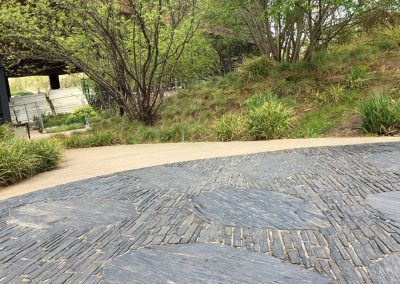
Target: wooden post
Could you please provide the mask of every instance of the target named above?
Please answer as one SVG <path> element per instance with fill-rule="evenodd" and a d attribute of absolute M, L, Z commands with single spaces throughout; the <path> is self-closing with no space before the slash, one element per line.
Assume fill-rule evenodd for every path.
<path fill-rule="evenodd" d="M 29 124 L 30 123 L 30 119 L 26 104 L 25 103 L 24 107 L 27 119 L 27 123 Z"/>
<path fill-rule="evenodd" d="M 9 90 L 8 79 L 6 76 L 5 70 L 0 58 L 0 123 L 9 122 L 11 122 L 11 115 L 9 105 L 10 92 Z"/>
<path fill-rule="evenodd" d="M 42 133 L 46 133 L 46 130 L 44 124 L 41 110 L 37 102 L 35 104 L 37 113 L 38 121 L 39 119 L 40 128 L 42 129 Z"/>
<path fill-rule="evenodd" d="M 58 75 L 49 75 L 50 85 L 51 90 L 61 89 L 60 88 L 60 84 L 59 77 Z"/>

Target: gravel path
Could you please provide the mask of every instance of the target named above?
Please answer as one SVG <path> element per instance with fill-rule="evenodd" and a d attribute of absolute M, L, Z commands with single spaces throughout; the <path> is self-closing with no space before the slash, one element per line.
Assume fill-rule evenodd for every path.
<path fill-rule="evenodd" d="M 305 139 L 292 139 L 265 141 L 243 142 L 230 142 L 230 143 L 218 142 L 159 144 L 126 145 L 83 149 L 75 149 L 66 151 L 63 163 L 61 167 L 55 170 L 38 175 L 19 183 L 4 188 L 0 188 L 0 200 L 1 200 L 46 188 L 98 176 L 129 170 L 191 160 L 238 155 L 299 148 L 329 146 L 348 145 L 366 143 L 372 143 L 400 141 L 400 137 L 359 137 L 357 138 L 327 138 Z"/>

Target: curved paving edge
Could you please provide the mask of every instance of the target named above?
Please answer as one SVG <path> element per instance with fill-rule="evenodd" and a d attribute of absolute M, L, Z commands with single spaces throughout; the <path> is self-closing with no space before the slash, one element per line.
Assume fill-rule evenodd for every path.
<path fill-rule="evenodd" d="M 219 157 L 285 150 L 313 147 L 340 146 L 367 143 L 400 142 L 400 137 L 355 137 L 351 138 L 323 138 L 301 139 L 288 139 L 264 141 L 232 142 L 202 142 L 190 143 L 158 144 L 128 145 L 66 150 L 64 162 L 60 168 L 41 174 L 19 183 L 4 188 L 0 188 L 0 200 L 47 188 L 98 176 L 111 174 L 123 171 L 178 162 Z"/>
<path fill-rule="evenodd" d="M 194 243 L 213 244 L 218 243 L 233 249 L 245 249 L 257 254 L 264 254 L 288 262 L 294 267 L 311 270 L 330 277 L 341 283 L 380 283 L 392 275 L 398 275 L 399 271 L 396 254 L 400 252 L 400 223 L 388 219 L 366 202 L 367 196 L 387 192 L 400 191 L 400 172 L 387 167 L 377 167 L 377 163 L 366 158 L 384 152 L 400 153 L 400 143 L 385 144 L 361 145 L 338 147 L 300 149 L 280 152 L 289 155 L 299 153 L 313 159 L 313 167 L 291 167 L 286 163 L 294 163 L 291 159 L 275 160 L 274 171 L 285 172 L 285 176 L 260 174 L 255 177 L 238 170 L 244 165 L 251 166 L 253 159 L 272 160 L 275 153 L 266 153 L 183 162 L 154 168 L 130 171 L 84 180 L 13 198 L 0 203 L 0 282 L 9 283 L 53 281 L 72 283 L 83 282 L 102 283 L 104 279 L 104 266 L 120 256 L 144 247 Z M 271 227 L 254 228 L 240 225 L 219 224 L 211 220 L 205 220 L 190 210 L 193 201 L 204 192 L 215 192 L 222 188 L 232 188 L 249 191 L 272 192 L 306 201 L 319 209 L 329 222 L 327 226 L 313 228 L 279 229 Z M 64 200 L 76 200 L 82 198 L 131 203 L 137 214 L 106 225 L 95 225 L 91 227 L 63 227 L 51 226 L 45 230 L 24 226 L 10 222 L 10 211 L 34 204 Z M 158 172 L 157 183 L 152 179 Z M 101 214 L 109 213 L 106 207 Z M 174 170 L 180 174 L 171 175 Z"/>

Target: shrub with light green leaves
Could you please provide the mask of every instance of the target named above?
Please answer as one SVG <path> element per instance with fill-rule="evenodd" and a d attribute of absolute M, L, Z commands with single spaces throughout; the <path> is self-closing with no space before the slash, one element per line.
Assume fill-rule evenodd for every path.
<path fill-rule="evenodd" d="M 223 115 L 220 119 L 216 121 L 213 128 L 217 136 L 220 141 L 228 141 L 247 140 L 247 122 L 246 118 L 240 115 Z"/>
<path fill-rule="evenodd" d="M 399 107 L 393 104 L 387 96 L 381 95 L 372 95 L 367 99 L 361 102 L 360 107 L 360 112 L 363 130 L 368 133 L 376 134 L 381 135 L 389 135 L 395 133 L 399 126 L 396 120 L 396 109 Z"/>
<path fill-rule="evenodd" d="M 265 102 L 262 106 L 251 109 L 248 113 L 248 128 L 252 137 L 255 139 L 274 139 L 281 138 L 288 135 L 288 131 L 292 124 L 293 118 L 293 114 L 292 110 L 286 107 L 278 101 L 268 101 L 270 102 Z"/>
<path fill-rule="evenodd" d="M 92 118 L 97 117 L 98 115 L 94 109 L 89 105 L 85 105 L 87 106 L 83 106 L 75 110 L 72 114 L 68 115 L 67 119 L 66 120 L 66 124 L 78 123 L 83 123 L 85 122 L 85 118 L 86 116 Z"/>

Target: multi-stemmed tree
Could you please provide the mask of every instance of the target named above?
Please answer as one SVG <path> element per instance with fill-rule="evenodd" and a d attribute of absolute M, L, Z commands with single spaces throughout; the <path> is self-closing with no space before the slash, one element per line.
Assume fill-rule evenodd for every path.
<path fill-rule="evenodd" d="M 197 0 L 28 0 L 21 4 L 14 0 L 6 0 L 0 7 L 0 53 L 10 65 L 17 64 L 23 60 L 44 60 L 50 62 L 62 62 L 87 74 L 91 79 L 114 99 L 130 119 L 152 124 L 163 97 L 164 92 L 170 83 L 179 60 L 186 46 L 193 36 L 198 26 L 197 11 Z"/>
<path fill-rule="evenodd" d="M 257 46 L 261 54 L 268 56 L 277 61 L 295 62 L 301 59 L 309 60 L 315 51 L 328 47 L 331 42 L 347 32 L 351 29 L 357 28 L 357 24 L 361 17 L 367 13 L 383 7 L 388 10 L 397 1 L 387 0 L 213 0 L 219 2 L 223 1 L 230 5 L 235 5 L 239 16 L 243 19 L 254 42 Z"/>

